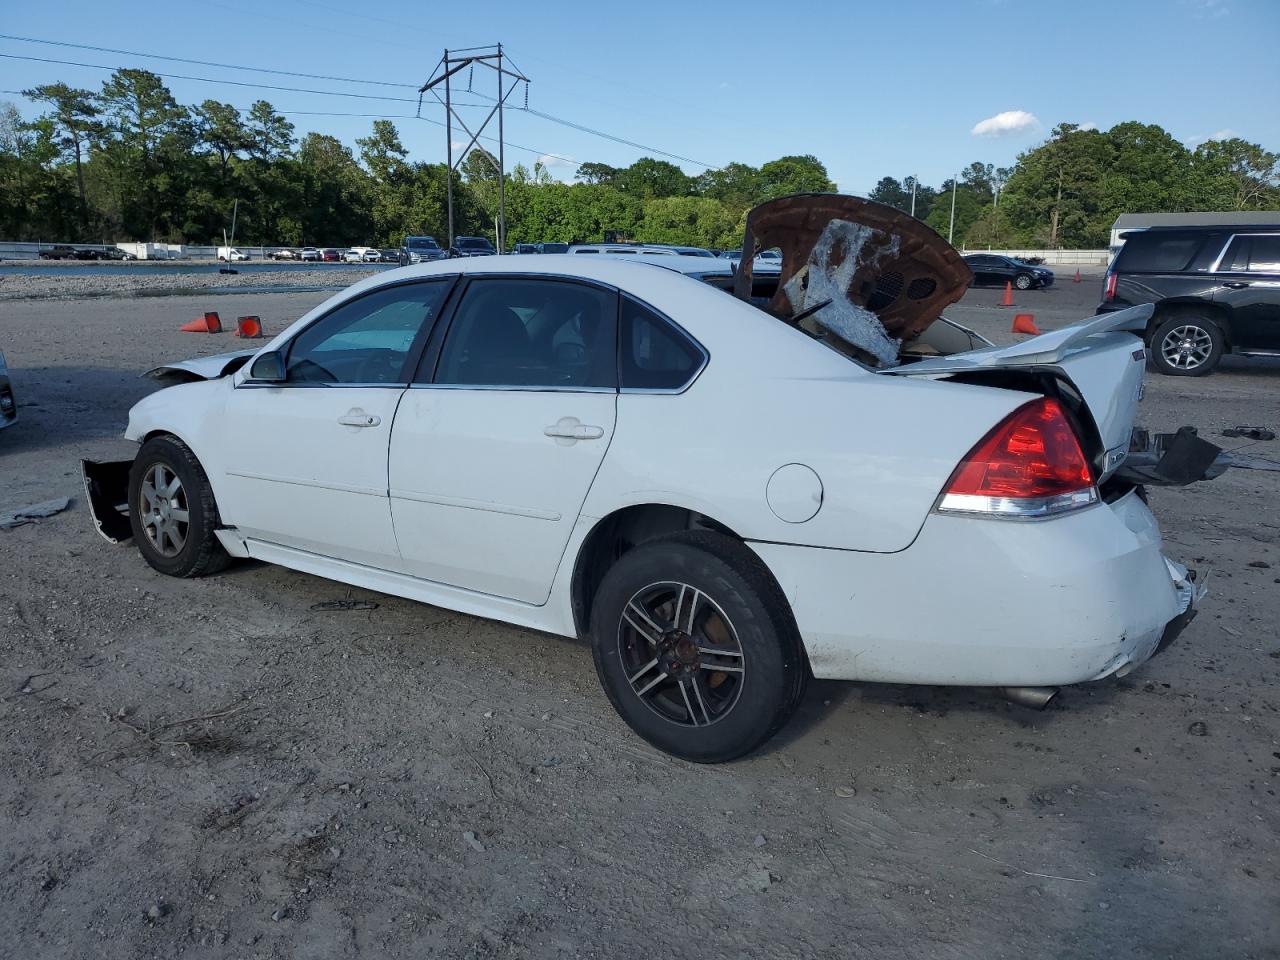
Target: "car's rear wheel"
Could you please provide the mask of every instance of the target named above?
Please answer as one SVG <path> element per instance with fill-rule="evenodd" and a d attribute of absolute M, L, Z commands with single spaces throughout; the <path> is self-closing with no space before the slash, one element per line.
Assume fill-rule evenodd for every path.
<path fill-rule="evenodd" d="M 228 565 L 230 559 L 215 535 L 219 520 L 213 493 L 204 470 L 190 449 L 177 438 L 162 435 L 143 444 L 130 470 L 129 485 L 130 522 L 134 538 L 145 561 L 160 572 L 177 577 L 198 577 L 215 573 Z"/>
<path fill-rule="evenodd" d="M 1014 286 L 1018 289 L 1023 291 L 1028 290 L 1032 287 L 1034 282 L 1031 276 L 1024 273 L 1020 273 L 1015 277 Z"/>
<path fill-rule="evenodd" d="M 1159 323 L 1150 338 L 1150 355 L 1153 366 L 1161 373 L 1174 376 L 1202 376 L 1211 372 L 1218 364 L 1225 347 L 1225 338 L 1220 327 L 1210 319 L 1190 314 L 1176 314 Z"/>
<path fill-rule="evenodd" d="M 607 572 L 595 596 L 592 611 L 592 644 L 597 673 L 611 702 L 633 731 L 662 751 L 697 762 L 723 762 L 742 756 L 765 742 L 786 723 L 802 697 L 809 672 L 803 647 L 781 590 L 758 557 L 731 537 L 696 531 L 645 543 L 624 554 Z"/>

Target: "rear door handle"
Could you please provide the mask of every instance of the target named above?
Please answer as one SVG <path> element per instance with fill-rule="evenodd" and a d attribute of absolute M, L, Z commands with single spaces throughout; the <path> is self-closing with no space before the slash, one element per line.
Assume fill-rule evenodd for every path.
<path fill-rule="evenodd" d="M 598 439 L 604 436 L 604 428 L 596 425 L 582 424 L 576 417 L 562 417 L 557 423 L 544 428 L 544 435 L 558 440 L 571 442 L 581 440 L 589 440 Z"/>
<path fill-rule="evenodd" d="M 1251 283 L 1244 281 L 1224 281 L 1223 286 L 1234 289 L 1241 289 L 1249 287 Z"/>
<path fill-rule="evenodd" d="M 362 428 L 374 427 L 379 425 L 381 421 L 380 416 L 367 414 L 360 410 L 353 410 L 339 417 L 337 422 L 342 425 L 346 426 Z"/>

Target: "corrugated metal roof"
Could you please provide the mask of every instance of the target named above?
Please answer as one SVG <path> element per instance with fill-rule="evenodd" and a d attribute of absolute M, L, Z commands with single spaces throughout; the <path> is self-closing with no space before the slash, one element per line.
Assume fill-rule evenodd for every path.
<path fill-rule="evenodd" d="M 1117 217 L 1112 229 L 1133 229 L 1138 228 L 1192 226 L 1280 225 L 1280 211 L 1237 211 L 1233 212 L 1200 212 L 1123 214 Z"/>

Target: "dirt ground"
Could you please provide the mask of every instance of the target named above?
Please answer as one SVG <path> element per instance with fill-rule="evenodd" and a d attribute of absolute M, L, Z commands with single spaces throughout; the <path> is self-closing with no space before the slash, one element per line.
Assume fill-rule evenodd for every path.
<path fill-rule="evenodd" d="M 0 512 L 60 495 L 76 498 L 71 511 L 0 534 L 0 956 L 17 958 L 622 957 L 915 958 L 1280 957 L 1280 616 L 1280 473 L 1242 472 L 1152 497 L 1172 554 L 1211 575 L 1204 611 L 1173 648 L 1123 680 L 1069 689 L 1043 714 L 1015 707 L 984 691 L 816 682 L 795 721 L 760 753 L 730 765 L 705 768 L 662 756 L 634 737 L 608 706 L 584 645 L 248 562 L 207 580 L 179 581 L 155 574 L 131 547 L 113 548 L 93 534 L 83 503 L 77 459 L 132 456 L 120 435 L 129 406 L 151 388 L 137 374 L 162 361 L 235 349 L 239 340 L 177 333 L 177 325 L 207 309 L 261 315 L 272 333 L 324 294 L 0 302 L 0 342 L 12 369 L 22 422 L 0 434 Z M 1280 427 L 1280 361 L 1232 360 L 1207 380 L 1150 378 L 1142 416 L 1155 429 L 1194 423 L 1211 439 L 1233 424 Z M 1069 283 L 1018 297 L 1047 328 L 1093 313 L 1099 282 Z M 974 290 L 949 314 L 1006 340 L 1010 311 L 995 307 L 1000 291 Z M 325 613 L 312 605 L 346 597 L 374 601 L 376 609 Z M 1280 440 L 1249 449 L 1280 460 Z"/>

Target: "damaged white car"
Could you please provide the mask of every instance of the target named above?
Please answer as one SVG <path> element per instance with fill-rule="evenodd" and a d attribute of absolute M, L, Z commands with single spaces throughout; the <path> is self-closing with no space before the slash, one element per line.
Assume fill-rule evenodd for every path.
<path fill-rule="evenodd" d="M 100 532 L 115 543 L 132 537 L 151 566 L 173 576 L 203 576 L 247 556 L 371 589 L 590 642 L 601 684 L 626 723 L 656 747 L 694 761 L 726 761 L 756 748 L 788 721 L 810 677 L 1004 688 L 1022 702 L 1045 702 L 1056 687 L 1123 674 L 1153 656 L 1192 617 L 1200 591 L 1187 569 L 1166 558 L 1141 483 L 1184 483 L 1213 474 L 1217 449 L 1187 432 L 1136 446 L 1133 421 L 1146 365 L 1140 332 L 1151 307 L 1112 314 L 1004 348 L 939 317 L 966 289 L 970 272 L 952 248 L 916 220 L 854 197 L 787 197 L 751 212 L 745 249 L 781 248 L 781 276 L 710 272 L 690 257 L 659 265 L 599 257 L 530 256 L 458 259 L 382 272 L 325 301 L 258 351 L 175 364 L 152 373 L 170 384 L 133 407 L 125 436 L 141 445 L 132 462 L 85 463 L 86 487 Z"/>

